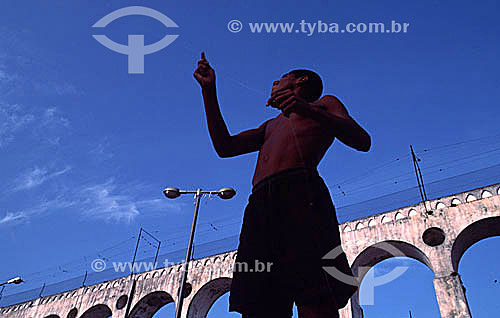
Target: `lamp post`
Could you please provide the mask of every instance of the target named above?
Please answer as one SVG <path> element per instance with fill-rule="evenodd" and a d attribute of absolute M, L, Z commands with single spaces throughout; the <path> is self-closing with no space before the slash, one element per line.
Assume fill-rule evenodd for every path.
<path fill-rule="evenodd" d="M 0 282 L 0 286 L 6 285 L 9 284 L 19 284 L 23 282 L 22 278 L 20 277 L 17 277 L 13 278 L 5 282 L 1 283 Z"/>
<path fill-rule="evenodd" d="M 23 282 L 22 278 L 20 277 L 16 277 L 2 283 L 0 283 L 1 288 L 2 287 L 0 291 L 0 300 L 2 299 L 4 288 L 5 290 L 5 285 L 10 284 L 19 284 Z"/>
<path fill-rule="evenodd" d="M 188 265 L 191 259 L 191 252 L 194 235 L 199 207 L 201 197 L 205 194 L 216 194 L 222 199 L 229 199 L 233 197 L 236 193 L 234 189 L 227 187 L 221 189 L 217 191 L 202 191 L 202 189 L 198 189 L 194 191 L 179 190 L 178 188 L 172 187 L 167 187 L 163 192 L 167 198 L 173 199 L 178 197 L 183 194 L 195 194 L 196 202 L 194 214 L 192 222 L 191 230 L 187 249 L 185 261 L 183 265 L 183 270 L 181 278 L 180 286 L 178 294 L 178 302 L 176 307 L 176 311 L 175 318 L 180 318 L 182 309 L 184 292 L 184 287 L 186 282 L 187 276 Z"/>

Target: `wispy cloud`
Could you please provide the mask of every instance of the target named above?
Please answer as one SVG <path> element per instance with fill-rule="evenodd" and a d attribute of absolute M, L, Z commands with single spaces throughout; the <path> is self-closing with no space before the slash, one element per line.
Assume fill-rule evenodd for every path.
<path fill-rule="evenodd" d="M 62 169 L 54 171 L 50 171 L 46 168 L 35 167 L 24 173 L 17 181 L 17 185 L 15 188 L 16 191 L 30 189 L 34 187 L 38 186 L 49 180 L 64 174 L 72 169 L 68 166 Z"/>
<path fill-rule="evenodd" d="M 59 114 L 58 109 L 53 106 L 46 109 L 43 114 L 42 117 L 41 125 L 43 126 L 60 125 L 65 127 L 69 127 L 70 123 L 68 119 L 60 115 Z"/>
<path fill-rule="evenodd" d="M 43 48 L 38 47 L 34 47 L 27 41 L 25 41 L 25 31 L 20 31 L 5 27 L 0 27 L 0 94 L 3 96 L 34 94 L 38 96 L 42 95 L 71 96 L 84 94 L 83 90 L 67 80 L 67 79 L 55 62 L 51 62 L 41 59 L 40 56 L 44 56 Z"/>
<path fill-rule="evenodd" d="M 91 157 L 97 161 L 104 161 L 112 158 L 114 155 L 109 148 L 110 148 L 110 142 L 108 138 L 105 138 L 104 140 L 96 145 L 88 152 Z"/>
<path fill-rule="evenodd" d="M 129 223 L 139 216 L 139 215 L 161 211 L 164 213 L 168 211 L 172 211 L 177 212 L 181 210 L 183 203 L 170 203 L 160 199 L 138 199 L 134 196 L 130 194 L 130 186 L 126 186 L 120 191 L 112 178 L 106 182 L 86 187 L 79 192 L 86 196 L 84 203 L 86 207 L 83 211 L 84 216 L 96 219 L 103 219 L 112 222 L 120 222 Z M 140 188 L 143 186 L 137 186 Z"/>
<path fill-rule="evenodd" d="M 158 212 L 162 214 L 162 215 L 167 212 L 181 212 L 183 207 L 184 207 L 185 203 L 179 202 L 174 202 L 168 201 L 163 198 L 161 199 L 156 199 L 137 201 L 136 203 L 140 210 L 144 210 L 150 212 L 150 213 L 154 212 Z"/>
<path fill-rule="evenodd" d="M 48 82 L 40 82 L 34 83 L 35 90 L 36 90 L 47 95 L 55 94 L 60 96 L 69 95 L 84 95 L 83 91 L 72 84 L 68 82 L 59 83 L 55 81 L 50 81 Z"/>
<path fill-rule="evenodd" d="M 4 147 L 14 140 L 14 135 L 34 121 L 35 117 L 34 115 L 25 111 L 22 106 L 18 105 L 14 105 L 0 102 L 0 148 Z"/>
<path fill-rule="evenodd" d="M 0 80 L 3 81 L 9 80 L 8 79 L 8 74 L 3 70 L 2 69 L 0 65 Z"/>
<path fill-rule="evenodd" d="M 13 213 L 10 212 L 1 218 L 0 219 L 0 226 L 9 224 L 10 225 L 14 223 L 18 223 L 27 220 L 28 216 L 23 212 Z"/>
<path fill-rule="evenodd" d="M 77 202 L 66 200 L 63 196 L 58 196 L 57 198 L 49 200 L 44 199 L 39 202 L 35 205 L 31 207 L 15 212 L 9 212 L 2 218 L 0 218 L 0 225 L 10 225 L 28 222 L 34 217 L 38 217 L 52 213 L 65 208 L 69 208 L 75 206 Z"/>
<path fill-rule="evenodd" d="M 116 187 L 114 184 L 113 180 L 109 180 L 108 182 L 87 187 L 81 192 L 89 198 L 85 200 L 86 205 L 89 205 L 89 209 L 85 210 L 85 215 L 95 218 L 102 219 L 109 221 L 123 221 L 126 223 L 130 223 L 134 218 L 140 214 L 135 202 L 132 201 L 130 197 L 120 194 L 116 194 Z"/>
<path fill-rule="evenodd" d="M 186 203 L 182 202 L 170 202 L 162 198 L 152 198 L 144 184 L 117 184 L 114 179 L 110 179 L 105 182 L 99 183 L 89 183 L 75 187 L 58 187 L 55 195 L 50 198 L 50 190 L 44 193 L 44 199 L 35 199 L 31 206 L 20 209 L 14 213 L 8 213 L 0 219 L 0 224 L 11 224 L 25 222 L 37 217 L 49 215 L 62 210 L 71 210 L 73 215 L 79 215 L 85 219 L 92 220 L 103 220 L 107 222 L 129 224 L 141 216 L 152 216 L 172 212 L 176 213 L 180 212 Z M 40 185 L 55 177 L 62 175 L 71 169 L 70 167 L 53 171 L 46 168 L 35 167 L 27 172 L 19 181 L 18 189 L 30 189 Z"/>
<path fill-rule="evenodd" d="M 57 107 L 51 106 L 41 111 L 36 109 L 27 107 L 22 105 L 5 103 L 0 100 L 0 149 L 13 142 L 23 131 L 29 131 L 31 136 L 39 140 L 46 141 L 52 144 L 59 144 L 63 131 L 70 127 L 70 121 L 65 117 L 61 115 Z"/>
<path fill-rule="evenodd" d="M 53 145 L 59 145 L 62 137 L 64 137 L 68 132 L 68 128 L 70 128 L 70 120 L 63 116 L 57 107 L 51 106 L 44 110 L 38 117 L 37 124 L 33 130 L 35 136 L 41 140 L 49 143 Z"/>

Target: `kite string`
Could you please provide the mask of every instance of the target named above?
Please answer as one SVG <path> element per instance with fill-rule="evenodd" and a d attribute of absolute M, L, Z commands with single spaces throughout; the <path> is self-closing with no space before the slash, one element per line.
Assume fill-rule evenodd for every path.
<path fill-rule="evenodd" d="M 242 87 L 255 93 L 261 94 L 267 98 L 268 94 L 258 89 L 256 89 L 250 86 L 235 78 L 231 75 L 223 70 L 217 69 L 217 73 L 224 75 L 224 77 L 234 82 Z M 199 58 L 199 55 L 201 51 L 198 51 L 194 49 L 184 41 L 180 41 L 181 44 L 183 48 L 189 52 L 193 59 L 195 59 Z M 206 50 L 203 51 L 206 53 Z"/>

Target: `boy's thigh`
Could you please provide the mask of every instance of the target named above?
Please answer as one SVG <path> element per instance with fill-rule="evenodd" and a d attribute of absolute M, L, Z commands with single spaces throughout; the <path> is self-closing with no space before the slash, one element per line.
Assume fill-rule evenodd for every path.
<path fill-rule="evenodd" d="M 319 304 L 297 305 L 298 314 L 299 318 L 339 318 L 340 316 L 338 310 L 334 309 L 329 304 L 325 304 L 317 303 Z"/>
<path fill-rule="evenodd" d="M 263 298 L 261 303 L 257 304 L 251 308 L 248 312 L 242 312 L 242 318 L 291 318 L 293 314 L 293 299 L 286 297 L 282 294 L 274 294 L 274 297 L 267 295 L 267 299 Z"/>

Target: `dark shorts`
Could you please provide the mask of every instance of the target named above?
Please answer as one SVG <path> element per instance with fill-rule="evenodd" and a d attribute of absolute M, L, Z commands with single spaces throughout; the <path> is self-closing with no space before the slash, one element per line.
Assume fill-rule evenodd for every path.
<path fill-rule="evenodd" d="M 353 276 L 344 252 L 333 260 L 322 260 L 322 257 L 334 248 L 341 245 L 338 223 L 334 207 L 328 189 L 316 170 L 304 168 L 294 168 L 282 171 L 265 178 L 253 187 L 244 215 L 229 297 L 229 311 L 236 311 L 248 316 L 263 313 L 272 313 L 277 317 L 291 317 L 293 304 L 311 306 L 320 305 L 329 309 L 334 317 L 338 314 L 338 309 L 343 308 L 358 287 L 342 283 L 324 270 L 322 266 L 334 266 L 343 273 Z"/>

